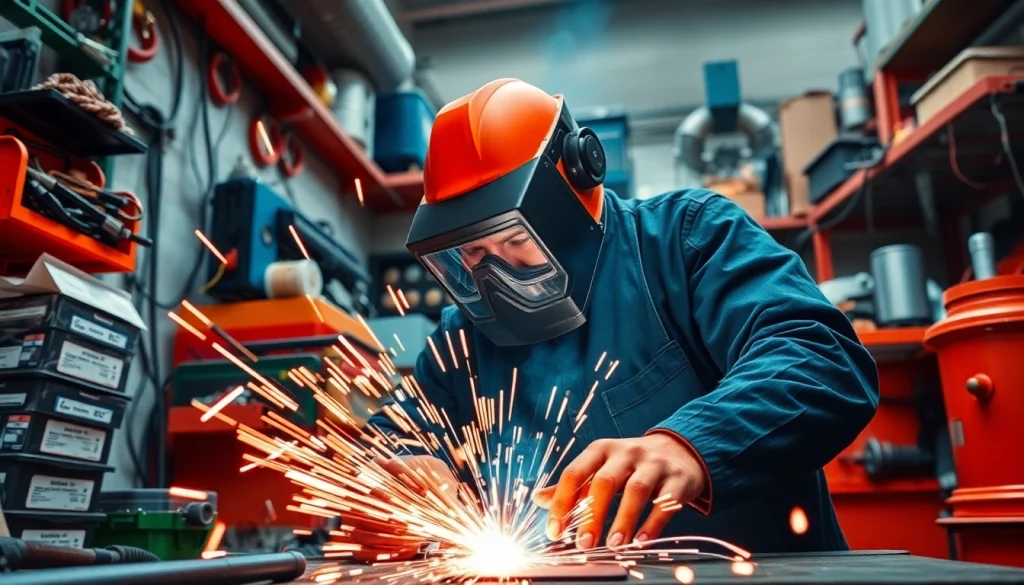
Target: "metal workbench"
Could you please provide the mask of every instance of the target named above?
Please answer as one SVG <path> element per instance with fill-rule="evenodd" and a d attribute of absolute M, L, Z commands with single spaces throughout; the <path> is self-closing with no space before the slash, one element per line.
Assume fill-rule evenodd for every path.
<path fill-rule="evenodd" d="M 1024 570 L 949 561 L 914 556 L 898 551 L 857 551 L 857 552 L 802 555 L 761 555 L 754 559 L 757 568 L 752 576 L 733 575 L 729 562 L 710 560 L 697 560 L 692 562 L 654 563 L 639 567 L 644 576 L 643 581 L 630 577 L 626 582 L 653 585 L 679 584 L 673 575 L 674 567 L 684 563 L 695 572 L 694 585 L 731 585 L 735 584 L 782 585 L 912 585 L 957 584 L 961 585 L 1016 584 L 1024 585 Z M 373 570 L 368 570 L 357 582 L 371 584 L 379 581 L 369 577 Z M 310 572 L 317 569 L 317 562 L 310 561 Z M 356 579 L 344 579 L 337 583 L 354 583 Z M 616 583 L 621 581 L 591 581 L 588 583 Z M 311 582 L 306 579 L 292 582 L 296 585 Z M 589 581 L 573 581 L 573 585 L 580 585 Z"/>

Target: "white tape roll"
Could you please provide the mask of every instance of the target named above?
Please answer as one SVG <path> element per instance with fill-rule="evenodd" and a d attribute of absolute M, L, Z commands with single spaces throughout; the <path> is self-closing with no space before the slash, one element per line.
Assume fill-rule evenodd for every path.
<path fill-rule="evenodd" d="M 292 298 L 306 295 L 319 296 L 323 289 L 323 278 L 322 273 L 317 263 L 311 260 L 297 260 L 295 261 L 283 261 L 270 264 L 265 271 L 264 280 L 265 295 L 269 298 Z"/>

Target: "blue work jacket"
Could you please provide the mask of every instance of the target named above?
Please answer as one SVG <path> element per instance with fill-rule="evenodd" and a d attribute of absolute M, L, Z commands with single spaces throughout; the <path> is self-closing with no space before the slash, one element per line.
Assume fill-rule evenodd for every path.
<path fill-rule="evenodd" d="M 547 472 L 561 459 L 560 469 L 593 440 L 639 437 L 654 429 L 668 429 L 689 442 L 703 460 L 710 478 L 710 511 L 706 515 L 688 507 L 676 515 L 661 536 L 705 535 L 724 539 L 755 552 L 835 551 L 847 549 L 821 468 L 850 443 L 874 415 L 878 400 L 877 367 L 845 316 L 822 296 L 798 255 L 779 244 L 739 207 L 725 197 L 706 190 L 686 190 L 638 201 L 606 193 L 603 220 L 606 232 L 584 326 L 557 338 L 525 347 L 496 347 L 455 307 L 446 308 L 432 339 L 444 366 L 443 371 L 429 346 L 419 358 L 414 373 L 424 395 L 459 428 L 477 418 L 472 396 L 502 398 L 507 410 L 515 369 L 516 387 L 512 414 L 503 411 L 503 434 L 493 433 L 491 447 L 511 444 L 516 425 L 530 430 L 519 435 L 534 439 L 536 430 L 546 431 L 540 455 L 556 426 L 559 445 L 566 446 L 591 386 L 598 384 L 569 454 L 553 453 Z M 799 506 L 810 522 L 805 534 L 795 534 L 790 526 L 791 511 Z M 522 475 L 534 479 L 538 470 L 530 461 L 531 446 L 516 445 L 517 453 L 526 455 Z M 387 432 L 399 432 L 387 417 L 377 414 L 369 421 Z M 460 331 L 466 335 L 469 360 L 464 362 Z M 471 388 L 469 369 L 476 377 Z"/>

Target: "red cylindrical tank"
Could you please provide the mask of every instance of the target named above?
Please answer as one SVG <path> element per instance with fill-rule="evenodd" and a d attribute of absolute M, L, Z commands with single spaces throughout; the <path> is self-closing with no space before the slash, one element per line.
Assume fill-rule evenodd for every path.
<path fill-rule="evenodd" d="M 928 329 L 924 343 L 937 354 L 954 453 L 954 458 L 959 488 L 999 488 L 1024 484 L 1024 382 L 1024 275 L 997 277 L 955 285 L 943 294 L 948 317 Z M 1000 514 L 1024 515 L 1024 500 L 1007 499 Z"/>

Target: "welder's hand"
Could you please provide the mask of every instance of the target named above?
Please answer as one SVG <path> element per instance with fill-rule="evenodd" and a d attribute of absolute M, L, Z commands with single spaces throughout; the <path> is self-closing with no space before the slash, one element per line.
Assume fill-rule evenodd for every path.
<path fill-rule="evenodd" d="M 591 504 L 592 518 L 577 529 L 577 545 L 584 550 L 594 547 L 599 541 L 612 499 L 621 491 L 622 496 L 615 519 L 610 529 L 607 545 L 612 548 L 632 542 L 634 533 L 637 541 L 647 541 L 657 537 L 681 505 L 700 497 L 706 487 L 703 467 L 689 446 L 679 439 L 667 434 L 656 433 L 639 438 L 598 440 L 587 447 L 562 473 L 557 485 L 538 490 L 533 496 L 537 505 L 549 510 L 548 537 L 554 540 L 560 537 L 566 528 L 566 515 L 587 495 L 594 497 Z M 639 518 L 647 504 L 653 500 L 657 502 L 643 525 L 636 529 Z"/>
<path fill-rule="evenodd" d="M 353 510 L 342 515 L 342 524 L 352 529 L 345 532 L 350 535 L 346 540 L 361 545 L 361 549 L 352 553 L 355 559 L 364 562 L 408 560 L 418 553 L 425 542 L 421 536 L 409 534 L 404 524 L 393 520 L 386 520 L 371 516 L 357 510 Z M 447 490 L 455 491 L 458 483 L 448 466 L 442 461 L 432 456 L 411 456 L 391 459 L 378 458 L 374 461 L 383 471 L 397 480 L 406 488 L 422 495 L 429 489 L 435 493 L 441 492 L 441 485 L 448 484 Z M 371 489 L 371 496 L 386 502 L 391 497 L 386 490 L 379 487 Z"/>

